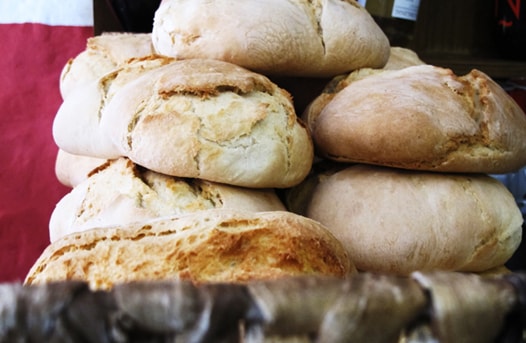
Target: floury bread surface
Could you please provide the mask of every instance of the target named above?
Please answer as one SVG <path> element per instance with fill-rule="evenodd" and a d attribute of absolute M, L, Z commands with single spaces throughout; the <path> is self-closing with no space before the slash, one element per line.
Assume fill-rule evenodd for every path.
<path fill-rule="evenodd" d="M 284 206 L 273 189 L 249 189 L 195 179 L 184 179 L 161 174 L 141 168 L 125 158 L 110 161 L 91 172 L 90 176 L 76 186 L 58 202 L 51 215 L 49 227 L 52 242 L 68 234 L 84 231 L 97 227 L 116 225 L 126 225 L 132 222 L 216 208 L 224 208 L 257 212 L 285 210 Z"/>
<path fill-rule="evenodd" d="M 410 171 L 399 169 L 361 165 L 353 165 L 338 171 L 326 171 L 315 176 L 316 181 L 302 194 L 304 205 L 297 208 L 303 208 L 305 215 L 322 223 L 341 241 L 359 270 L 386 273 L 407 274 L 413 271 L 437 270 L 479 272 L 502 266 L 513 254 L 521 242 L 523 218 L 512 194 L 500 182 L 489 176 L 481 174 L 452 174 Z"/>
<path fill-rule="evenodd" d="M 55 116 L 52 129 L 53 137 L 60 149 L 71 154 L 106 159 L 120 158 L 121 154 L 113 144 L 110 138 L 105 135 L 101 127 L 102 111 L 116 93 L 131 81 L 139 77 L 148 71 L 173 62 L 172 58 L 157 56 L 149 56 L 139 59 L 134 59 L 84 84 L 77 87 L 64 99 Z"/>
<path fill-rule="evenodd" d="M 446 172 L 504 173 L 515 171 L 526 164 L 526 115 L 512 98 L 496 83 L 482 72 L 474 70 L 463 76 L 456 76 L 451 70 L 429 65 L 418 65 L 396 70 L 375 71 L 371 69 L 354 72 L 330 85 L 323 94 L 310 105 L 302 115 L 311 130 L 317 152 L 320 156 L 339 161 L 382 165 L 415 170 L 426 170 Z"/>
<path fill-rule="evenodd" d="M 63 68 L 60 77 L 60 91 L 63 98 L 66 98 L 75 89 L 96 80 L 133 59 L 146 57 L 154 54 L 154 49 L 152 44 L 151 33 L 128 33 L 114 32 L 92 37 L 87 40 L 86 48 L 76 56 L 68 61 Z"/>
<path fill-rule="evenodd" d="M 92 172 L 99 167 L 107 163 L 108 159 L 102 159 L 93 157 L 76 155 L 68 153 L 61 149 L 59 149 L 55 161 L 55 174 L 59 182 L 64 185 L 70 187 L 74 187 L 88 178 L 91 173 Z"/>
<path fill-rule="evenodd" d="M 313 77 L 330 77 L 364 67 L 382 68 L 389 56 L 389 41 L 381 29 L 367 11 L 353 0 L 329 0 L 317 1 L 295 0 L 242 1 L 224 0 L 215 1 L 195 0 L 164 0 L 155 14 L 152 32 L 152 39 L 155 50 L 160 54 L 180 59 L 199 58 L 208 58 L 221 60 L 233 63 L 266 75 Z"/>
<path fill-rule="evenodd" d="M 296 115 L 290 95 L 270 81 L 267 77 L 226 62 L 193 59 L 177 61 L 148 72 L 129 83 L 117 92 L 101 112 L 100 125 L 119 153 L 145 168 L 168 175 L 205 179 L 211 181 L 252 188 L 285 188 L 300 183 L 310 170 L 314 156 L 312 140 L 306 127 Z"/>
<path fill-rule="evenodd" d="M 289 93 L 279 87 L 264 76 L 226 62 L 211 60 L 176 60 L 166 57 L 152 56 L 141 60 L 135 60 L 89 84 L 78 89 L 65 100 L 58 111 L 53 124 L 53 136 L 59 148 L 71 154 L 106 159 L 114 159 L 123 156 L 148 169 L 172 176 L 196 178 L 250 188 L 286 188 L 301 182 L 309 172 L 314 156 L 312 140 L 307 129 L 297 116 Z"/>
<path fill-rule="evenodd" d="M 252 280 L 269 280 L 287 276 L 302 275 L 327 275 L 345 277 L 356 270 L 340 242 L 324 227 L 317 222 L 287 211 L 251 212 L 220 209 L 214 209 L 180 216 L 166 217 L 144 222 L 90 230 L 66 236 L 48 246 L 30 270 L 25 281 L 25 285 L 34 285 L 63 280 L 78 280 L 87 281 L 93 289 L 107 289 L 118 283 L 140 280 L 187 279 L 197 283 L 208 282 L 244 282 Z"/>

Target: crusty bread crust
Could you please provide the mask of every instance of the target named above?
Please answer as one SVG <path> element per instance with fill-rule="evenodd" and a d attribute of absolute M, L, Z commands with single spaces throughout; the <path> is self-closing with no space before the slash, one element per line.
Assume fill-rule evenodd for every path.
<path fill-rule="evenodd" d="M 65 235 L 103 226 L 118 225 L 125 225 L 132 222 L 139 221 L 215 208 L 225 208 L 252 211 L 267 211 L 286 210 L 274 189 L 249 189 L 196 179 L 185 179 L 165 175 L 143 169 L 124 157 L 107 163 L 92 172 L 88 178 L 76 186 L 57 203 L 51 215 L 49 226 L 51 242 L 55 241 Z"/>
<path fill-rule="evenodd" d="M 309 125 L 318 154 L 332 160 L 383 165 L 415 170 L 427 170 L 447 172 L 503 173 L 515 171 L 526 164 L 526 141 L 523 137 L 526 130 L 526 115 L 512 98 L 497 84 L 484 73 L 474 70 L 463 76 L 455 76 L 451 70 L 429 65 L 420 65 L 397 70 L 375 72 L 368 76 L 342 83 L 326 93 L 304 113 L 303 118 Z"/>
<path fill-rule="evenodd" d="M 112 32 L 88 38 L 86 48 L 76 56 L 68 61 L 64 66 L 61 72 L 59 86 L 62 97 L 66 98 L 73 90 L 97 79 L 135 58 L 143 58 L 154 54 L 154 50 L 151 37 L 151 33 L 140 33 Z"/>
<path fill-rule="evenodd" d="M 343 244 L 359 270 L 386 273 L 406 274 L 418 270 L 438 270 L 480 272 L 501 266 L 513 255 L 521 240 L 523 218 L 513 196 L 504 185 L 492 177 L 481 174 L 451 174 L 413 171 L 367 165 L 353 165 L 335 173 L 327 172 L 317 175 L 318 182 L 310 187 L 309 195 L 302 194 L 307 198 L 305 215 L 324 224 Z"/>
<path fill-rule="evenodd" d="M 113 146 L 112 140 L 103 133 L 101 125 L 102 112 L 106 104 L 110 102 L 113 96 L 128 83 L 142 75 L 147 71 L 171 63 L 174 59 L 165 57 L 150 55 L 146 57 L 134 59 L 72 90 L 70 94 L 64 99 L 55 116 L 52 129 L 53 137 L 59 148 L 71 154 L 106 159 L 113 159 L 121 156 L 119 150 Z"/>
<path fill-rule="evenodd" d="M 183 59 L 198 58 L 210 58 L 230 62 L 266 75 L 283 76 L 320 77 L 330 77 L 364 67 L 383 67 L 389 56 L 389 40 L 367 11 L 352 0 L 299 1 L 295 0 L 239 1 L 226 0 L 212 1 L 196 0 L 190 1 L 164 0 L 156 12 L 152 32 L 152 39 L 155 50 L 160 54 Z"/>
<path fill-rule="evenodd" d="M 64 185 L 72 188 L 87 179 L 92 171 L 105 164 L 109 160 L 86 156 L 71 154 L 61 149 L 58 149 L 55 164 L 55 174 L 59 182 Z"/>
<path fill-rule="evenodd" d="M 296 275 L 329 275 L 343 277 L 356 271 L 342 245 L 329 231 L 317 222 L 286 211 L 261 212 L 257 213 L 242 211 L 214 209 L 175 217 L 167 217 L 139 223 L 90 230 L 66 236 L 48 246 L 32 267 L 25 280 L 27 286 L 62 280 L 86 280 L 93 289 L 107 289 L 118 283 L 136 280 L 187 279 L 197 283 L 210 282 L 244 282 L 252 280 L 265 280 Z"/>
<path fill-rule="evenodd" d="M 310 170 L 314 155 L 311 135 L 296 114 L 289 94 L 264 76 L 226 62 L 193 59 L 177 61 L 148 72 L 124 86 L 104 108 L 100 125 L 122 156 L 128 157 L 137 164 L 160 173 L 182 177 L 199 178 L 221 183 L 253 188 L 285 188 L 300 183 Z"/>
<path fill-rule="evenodd" d="M 415 51 L 409 48 L 401 47 L 391 46 L 390 51 L 390 55 L 388 60 L 386 64 L 382 69 L 387 70 L 397 70 L 412 66 L 422 65 L 426 64 L 418 55 Z"/>

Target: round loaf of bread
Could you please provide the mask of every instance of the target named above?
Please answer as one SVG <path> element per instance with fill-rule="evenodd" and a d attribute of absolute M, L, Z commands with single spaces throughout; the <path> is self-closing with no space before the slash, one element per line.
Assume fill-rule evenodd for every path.
<path fill-rule="evenodd" d="M 322 157 L 339 161 L 382 165 L 408 169 L 450 172 L 505 173 L 515 171 L 526 164 L 526 115 L 513 99 L 496 83 L 482 72 L 474 70 L 466 75 L 458 77 L 451 70 L 429 65 L 419 65 L 396 70 L 373 71 L 367 76 L 362 75 L 351 80 L 345 80 L 331 85 L 321 97 L 321 101 L 315 101 L 302 115 L 310 128 L 317 152 Z"/>
<path fill-rule="evenodd" d="M 57 203 L 51 215 L 49 224 L 50 240 L 55 241 L 65 235 L 98 227 L 117 225 L 125 225 L 132 222 L 216 208 L 226 208 L 251 211 L 268 211 L 285 210 L 284 206 L 273 189 L 249 189 L 195 179 L 183 179 L 153 172 L 137 166 L 125 157 L 108 162 L 91 173 L 89 177 L 76 186 Z"/>
<path fill-rule="evenodd" d="M 63 280 L 79 280 L 88 282 L 93 289 L 107 289 L 118 283 L 140 280 L 185 279 L 198 283 L 209 282 L 244 282 L 252 280 L 266 280 L 299 275 L 327 275 L 344 277 L 356 271 L 340 242 L 324 227 L 317 222 L 287 211 L 253 212 L 218 209 L 213 209 L 179 216 L 165 217 L 150 221 L 90 230 L 66 236 L 49 245 L 33 265 L 25 280 L 25 285 L 34 285 Z"/>
<path fill-rule="evenodd" d="M 421 65 L 427 64 L 421 60 L 417 53 L 413 50 L 403 47 L 391 46 L 390 51 L 390 55 L 388 61 L 382 69 L 387 70 L 397 70 L 412 66 Z"/>
<path fill-rule="evenodd" d="M 479 272 L 502 266 L 509 259 L 520 244 L 523 218 L 513 196 L 503 184 L 488 175 L 480 174 L 451 174 L 413 171 L 367 165 L 352 165 L 335 172 L 326 172 L 316 176 L 318 182 L 309 185 L 310 189 L 305 202 L 305 215 L 322 223 L 342 242 L 358 270 L 407 275 L 413 271 L 437 270 Z"/>
<path fill-rule="evenodd" d="M 116 69 L 130 60 L 136 58 L 143 58 L 155 54 L 150 33 L 139 33 L 113 32 L 103 34 L 88 38 L 86 48 L 76 56 L 68 61 L 64 66 L 61 72 L 59 86 L 62 97 L 66 98 L 75 88 L 80 87 L 95 80 Z"/>
<path fill-rule="evenodd" d="M 292 0 L 243 1 L 223 0 L 214 1 L 196 0 L 163 0 L 155 14 L 152 32 L 152 39 L 155 50 L 160 54 L 182 59 L 199 58 L 208 58 L 226 61 L 266 75 L 290 76 L 330 77 L 364 67 L 382 67 L 389 57 L 389 40 L 367 11 L 353 0 L 296 1 Z"/>
<path fill-rule="evenodd" d="M 59 182 L 64 185 L 70 187 L 74 187 L 88 178 L 91 172 L 108 162 L 108 160 L 87 156 L 83 156 L 71 154 L 59 148 L 55 162 L 55 174 Z"/>
<path fill-rule="evenodd" d="M 280 88 L 266 77 L 229 63 L 215 60 L 190 59 L 176 61 L 148 72 L 121 88 L 103 108 L 100 125 L 121 155 L 150 170 L 169 175 L 201 179 L 250 188 L 285 188 L 300 183 L 310 171 L 314 155 L 311 135 L 296 114 L 289 93 Z"/>
<path fill-rule="evenodd" d="M 113 144 L 112 140 L 104 134 L 101 128 L 102 111 L 104 107 L 120 89 L 149 70 L 156 69 L 173 61 L 174 59 L 160 56 L 149 56 L 144 58 L 132 60 L 98 78 L 73 89 L 60 105 L 53 122 L 52 132 L 54 140 L 59 148 L 71 154 L 106 159 L 112 159 L 121 157 L 121 153 Z"/>

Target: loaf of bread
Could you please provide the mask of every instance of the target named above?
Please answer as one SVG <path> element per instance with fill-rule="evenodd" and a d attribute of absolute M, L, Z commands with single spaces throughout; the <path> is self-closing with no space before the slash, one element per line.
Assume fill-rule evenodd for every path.
<path fill-rule="evenodd" d="M 61 104 L 54 118 L 52 130 L 54 140 L 59 148 L 71 154 L 106 159 L 113 159 L 121 156 L 120 152 L 114 145 L 111 139 L 105 135 L 101 128 L 101 120 L 105 106 L 119 90 L 132 81 L 148 71 L 173 62 L 172 58 L 157 56 L 148 56 L 141 59 L 134 59 L 94 80 L 72 90 Z"/>
<path fill-rule="evenodd" d="M 112 32 L 88 38 L 85 49 L 76 56 L 68 61 L 62 69 L 59 81 L 59 87 L 62 97 L 65 98 L 75 89 L 93 81 L 116 69 L 130 60 L 136 58 L 143 58 L 154 54 L 154 50 L 151 37 L 151 33 L 138 33 Z"/>
<path fill-rule="evenodd" d="M 116 93 L 102 111 L 100 126 L 121 155 L 148 169 L 164 174 L 182 177 L 198 178 L 216 182 L 251 188 L 285 188 L 300 183 L 309 172 L 314 157 L 313 146 L 310 134 L 295 112 L 289 93 L 275 85 L 266 77 L 229 63 L 215 60 L 192 59 L 176 61 L 151 71 L 130 82 Z"/>
<path fill-rule="evenodd" d="M 71 154 L 106 159 L 113 159 L 123 156 L 148 169 L 172 176 L 196 178 L 251 188 L 286 188 L 299 183 L 309 172 L 314 156 L 312 140 L 307 129 L 297 116 L 289 93 L 280 88 L 266 77 L 229 63 L 215 60 L 176 60 L 166 57 L 154 56 L 133 61 L 76 91 L 64 100 L 53 122 L 53 136 L 59 148 Z"/>
<path fill-rule="evenodd" d="M 313 77 L 330 77 L 364 67 L 381 67 L 386 63 L 389 56 L 389 40 L 367 11 L 354 0 L 300 1 L 287 0 L 247 1 L 222 0 L 216 1 L 196 0 L 192 1 L 172 0 L 163 0 L 155 14 L 152 32 L 152 39 L 155 50 L 161 55 L 172 56 L 180 59 L 201 58 L 208 58 L 226 61 L 266 75 Z"/>
<path fill-rule="evenodd" d="M 108 162 L 108 160 L 87 156 L 83 156 L 71 154 L 59 148 L 55 162 L 55 174 L 59 182 L 64 185 L 70 187 L 74 187 L 88 178 L 92 171 Z"/>
<path fill-rule="evenodd" d="M 387 70 L 397 70 L 412 66 L 422 65 L 426 64 L 418 55 L 414 50 L 408 48 L 396 46 L 391 46 L 390 51 L 390 55 L 388 61 L 382 69 Z"/>
<path fill-rule="evenodd" d="M 339 161 L 382 165 L 407 169 L 449 172 L 504 173 L 515 171 L 526 164 L 526 115 L 513 99 L 495 82 L 484 73 L 474 70 L 463 76 L 456 76 L 451 70 L 430 65 L 417 65 L 398 70 L 360 71 L 331 84 L 320 97 L 302 115 L 310 128 L 317 153 L 322 157 Z"/>
<path fill-rule="evenodd" d="M 435 270 L 480 272 L 504 265 L 519 246 L 521 239 L 523 218 L 514 198 L 505 186 L 492 177 L 482 174 L 453 174 L 412 171 L 393 168 L 357 164 L 345 166 L 340 170 L 328 170 L 313 176 L 304 191 L 295 193 L 294 210 L 322 223 L 341 241 L 359 270 L 383 273 L 407 274 L 413 271 Z"/>
<path fill-rule="evenodd" d="M 116 225 L 126 225 L 132 222 L 216 208 L 225 208 L 250 211 L 270 211 L 285 210 L 284 206 L 273 189 L 249 189 L 195 179 L 183 179 L 161 174 L 141 168 L 126 158 L 121 158 L 108 162 L 91 173 L 89 177 L 76 186 L 58 202 L 51 215 L 49 226 L 50 238 L 52 242 L 68 234 L 79 232 L 98 227 Z"/>
<path fill-rule="evenodd" d="M 344 277 L 356 271 L 343 246 L 326 228 L 317 222 L 286 211 L 256 212 L 221 209 L 212 209 L 179 216 L 164 217 L 149 221 L 90 230 L 65 236 L 47 247 L 32 267 L 25 280 L 25 285 L 34 285 L 63 280 L 80 280 L 88 282 L 93 289 L 107 289 L 118 283 L 140 280 L 147 281 L 166 279 L 179 279 L 190 280 L 196 283 L 211 282 L 246 282 L 252 280 L 271 280 L 286 276 L 303 275 L 327 275 Z"/>

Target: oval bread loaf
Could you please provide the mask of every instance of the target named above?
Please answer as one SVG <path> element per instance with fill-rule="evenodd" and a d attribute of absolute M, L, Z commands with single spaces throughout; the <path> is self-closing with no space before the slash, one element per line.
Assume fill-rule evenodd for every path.
<path fill-rule="evenodd" d="M 58 202 L 51 215 L 49 224 L 50 238 L 52 242 L 68 234 L 84 231 L 97 227 L 116 225 L 125 225 L 132 222 L 216 208 L 226 208 L 251 211 L 266 211 L 285 210 L 284 206 L 273 189 L 249 189 L 196 179 L 184 179 L 165 175 L 141 168 L 124 157 L 107 163 L 91 173 L 89 177 L 75 187 Z"/>
<path fill-rule="evenodd" d="M 113 144 L 112 140 L 105 135 L 101 127 L 102 110 L 105 106 L 120 89 L 149 70 L 156 69 L 173 61 L 174 59 L 160 56 L 150 56 L 140 59 L 134 59 L 86 84 L 75 88 L 61 104 L 54 118 L 52 132 L 54 140 L 59 148 L 71 154 L 106 159 L 113 159 L 121 156 L 120 152 Z"/>
<path fill-rule="evenodd" d="M 523 218 L 514 198 L 504 185 L 492 177 L 481 174 L 450 174 L 412 171 L 367 165 L 353 165 L 336 172 L 325 172 L 317 176 L 318 183 L 309 185 L 310 191 L 305 196 L 305 215 L 322 223 L 341 241 L 359 270 L 386 273 L 407 274 L 413 271 L 437 270 L 479 272 L 502 266 L 514 253 L 521 241 Z"/>
<path fill-rule="evenodd" d="M 326 0 L 320 1 L 290 0 L 244 1 L 222 0 L 215 1 L 195 0 L 163 0 L 155 14 L 152 32 L 152 39 L 155 50 L 160 54 L 180 59 L 207 58 L 226 61 L 266 75 L 313 77 L 330 77 L 364 67 L 382 67 L 389 57 L 389 40 L 367 11 L 354 0 Z"/>
<path fill-rule="evenodd" d="M 187 279 L 197 283 L 210 282 L 246 282 L 252 280 L 266 280 L 295 275 L 327 275 L 344 277 L 356 271 L 340 242 L 325 228 L 317 222 L 287 211 L 253 212 L 218 209 L 214 209 L 178 216 L 166 217 L 144 222 L 90 230 L 66 236 L 49 245 L 31 268 L 25 280 L 25 285 L 34 285 L 63 280 L 80 280 L 88 282 L 93 289 L 107 289 L 118 283 L 128 282 L 136 280 Z"/>
<path fill-rule="evenodd" d="M 152 42 L 151 33 L 141 33 L 111 32 L 88 38 L 86 48 L 76 56 L 68 61 L 62 69 L 59 81 L 59 87 L 61 94 L 64 100 L 75 89 L 96 80 L 131 60 L 135 58 L 143 58 L 155 54 Z"/>
<path fill-rule="evenodd" d="M 419 65 L 396 70 L 372 71 L 369 75 L 357 77 L 351 73 L 352 80 L 334 84 L 302 114 L 311 130 L 317 153 L 322 157 L 339 161 L 382 165 L 415 170 L 426 170 L 448 172 L 501 173 L 514 172 L 526 164 L 526 115 L 512 98 L 496 83 L 482 72 L 474 70 L 466 75 L 458 77 L 451 70 L 429 65 Z"/>
<path fill-rule="evenodd" d="M 164 174 L 182 177 L 198 178 L 216 182 L 251 188 L 285 188 L 300 183 L 309 172 L 314 158 L 313 144 L 308 130 L 296 115 L 290 95 L 264 76 L 226 62 L 211 60 L 192 59 L 176 61 L 148 72 L 121 88 L 103 108 L 100 125 L 121 155 L 148 169 Z"/>
<path fill-rule="evenodd" d="M 88 178 L 91 172 L 108 162 L 109 160 L 86 156 L 71 154 L 59 148 L 55 162 L 55 174 L 59 182 L 64 185 L 70 187 L 74 187 Z"/>

